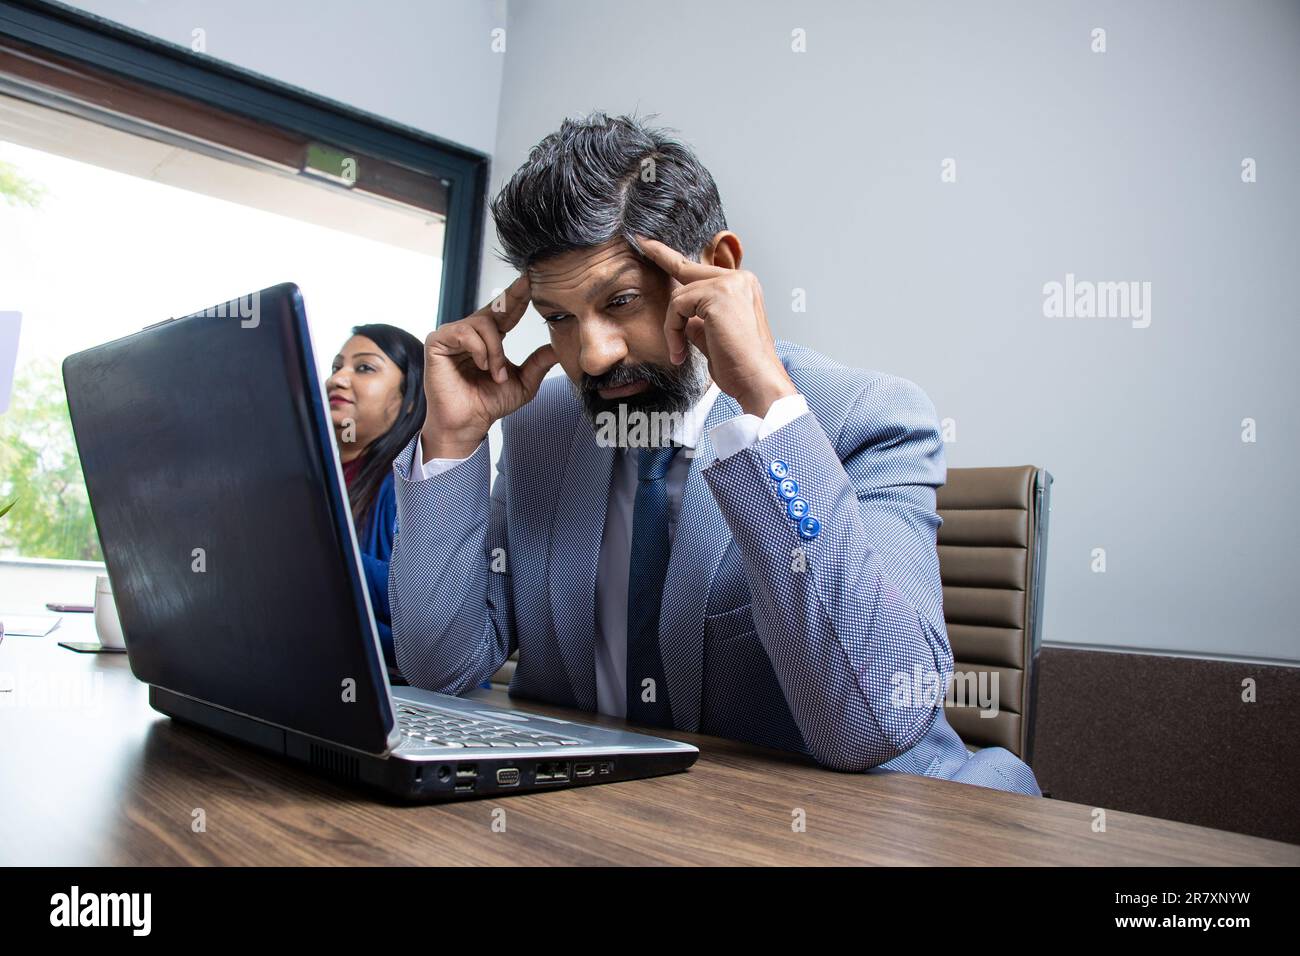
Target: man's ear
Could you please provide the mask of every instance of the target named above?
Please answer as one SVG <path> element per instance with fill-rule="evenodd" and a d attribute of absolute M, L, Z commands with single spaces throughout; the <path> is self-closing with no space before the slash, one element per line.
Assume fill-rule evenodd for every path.
<path fill-rule="evenodd" d="M 739 269 L 743 256 L 743 248 L 738 235 L 729 230 L 723 230 L 714 235 L 702 253 L 701 258 L 702 263 L 729 269 Z"/>

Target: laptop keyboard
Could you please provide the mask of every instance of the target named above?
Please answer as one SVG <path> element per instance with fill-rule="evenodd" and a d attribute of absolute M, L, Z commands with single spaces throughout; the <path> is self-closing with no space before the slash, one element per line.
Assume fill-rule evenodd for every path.
<path fill-rule="evenodd" d="M 455 711 L 446 711 L 417 706 L 404 702 L 396 706 L 398 726 L 403 736 L 411 745 L 456 748 L 471 750 L 506 749 L 533 749 L 577 746 L 586 742 L 575 738 L 537 731 L 530 725 L 476 719 Z"/>

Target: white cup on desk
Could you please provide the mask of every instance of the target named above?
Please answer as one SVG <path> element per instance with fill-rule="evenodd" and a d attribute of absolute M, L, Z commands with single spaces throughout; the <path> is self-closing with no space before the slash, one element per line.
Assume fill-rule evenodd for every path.
<path fill-rule="evenodd" d="M 105 574 L 96 577 L 94 608 L 94 624 L 97 635 L 102 646 L 114 648 L 125 648 L 124 639 L 113 596 L 110 580 Z"/>

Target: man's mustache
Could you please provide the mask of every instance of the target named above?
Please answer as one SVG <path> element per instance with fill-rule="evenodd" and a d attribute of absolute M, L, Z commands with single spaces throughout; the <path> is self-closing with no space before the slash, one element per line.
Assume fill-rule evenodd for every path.
<path fill-rule="evenodd" d="M 621 387 L 642 381 L 649 381 L 652 386 L 662 387 L 664 377 L 662 371 L 652 366 L 640 365 L 619 365 L 598 376 L 583 375 L 582 386 L 584 393 L 595 396 L 599 391 Z"/>

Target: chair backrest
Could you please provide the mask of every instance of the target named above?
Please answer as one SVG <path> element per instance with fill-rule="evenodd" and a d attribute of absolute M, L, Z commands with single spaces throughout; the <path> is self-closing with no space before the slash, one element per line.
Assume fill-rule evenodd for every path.
<path fill-rule="evenodd" d="M 946 712 L 950 723 L 970 749 L 1001 745 L 1028 763 L 1032 758 L 1037 662 L 1041 641 L 1046 550 L 1052 476 L 1041 468 L 1026 466 L 948 469 L 946 483 L 938 492 L 937 510 L 944 520 L 937 535 L 945 620 L 954 656 L 955 683 Z"/>

